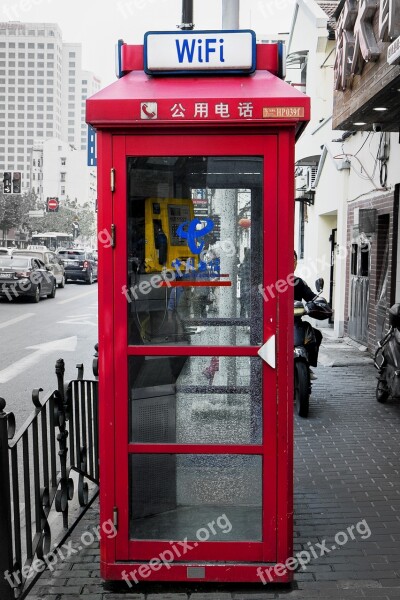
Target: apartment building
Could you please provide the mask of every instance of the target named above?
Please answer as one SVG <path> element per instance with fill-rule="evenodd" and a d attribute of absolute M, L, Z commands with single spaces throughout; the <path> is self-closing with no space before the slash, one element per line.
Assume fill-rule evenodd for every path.
<path fill-rule="evenodd" d="M 32 186 L 39 197 L 39 201 L 45 204 L 47 197 L 57 197 L 61 203 L 67 199 L 78 202 L 78 204 L 88 204 L 94 209 L 97 196 L 97 185 L 96 168 L 86 166 L 86 150 L 76 149 L 72 144 L 54 138 L 43 141 L 37 140 L 32 148 L 31 161 L 31 174 Z"/>
<path fill-rule="evenodd" d="M 32 156 L 32 147 L 39 142 L 54 138 L 68 143 L 77 150 L 85 150 L 87 145 L 87 127 L 84 120 L 85 99 L 100 88 L 100 81 L 91 73 L 82 70 L 82 51 L 81 44 L 63 43 L 61 30 L 56 23 L 32 23 L 6 22 L 0 24 L 0 176 L 5 171 L 20 171 L 22 175 L 22 192 L 34 188 L 39 195 L 43 195 L 43 185 L 36 178 L 41 174 L 33 170 L 31 176 Z"/>

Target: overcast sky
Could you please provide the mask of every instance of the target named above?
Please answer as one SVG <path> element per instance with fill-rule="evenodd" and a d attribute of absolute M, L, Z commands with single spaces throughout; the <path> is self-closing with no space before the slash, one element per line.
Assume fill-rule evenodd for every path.
<path fill-rule="evenodd" d="M 117 40 L 121 38 L 127 43 L 143 43 L 143 36 L 146 31 L 155 30 L 174 30 L 181 21 L 182 0 L 0 0 L 0 21 L 43 22 L 57 22 L 62 30 L 64 42 L 81 42 L 83 47 L 83 68 L 92 71 L 101 78 L 103 87 L 115 80 L 114 47 Z M 289 30 L 293 12 L 294 0 L 241 0 L 240 17 L 240 28 L 253 28 L 257 34 L 284 32 Z M 221 29 L 222 0 L 194 0 L 194 21 L 196 29 Z"/>

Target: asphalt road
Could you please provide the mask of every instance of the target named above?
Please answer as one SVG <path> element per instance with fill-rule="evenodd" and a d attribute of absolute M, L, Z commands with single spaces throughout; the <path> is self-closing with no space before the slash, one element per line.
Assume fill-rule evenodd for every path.
<path fill-rule="evenodd" d="M 76 377 L 76 363 L 84 363 L 86 377 L 92 378 L 92 361 L 94 353 L 94 346 L 97 341 L 97 282 L 90 286 L 83 283 L 68 283 L 64 289 L 58 289 L 54 299 L 41 299 L 38 305 L 23 297 L 11 303 L 4 300 L 0 301 L 0 396 L 7 401 L 7 410 L 13 411 L 17 418 L 17 431 L 33 410 L 31 394 L 33 388 L 43 387 L 43 395 L 56 389 L 55 363 L 58 358 L 64 358 L 66 369 L 66 381 Z"/>

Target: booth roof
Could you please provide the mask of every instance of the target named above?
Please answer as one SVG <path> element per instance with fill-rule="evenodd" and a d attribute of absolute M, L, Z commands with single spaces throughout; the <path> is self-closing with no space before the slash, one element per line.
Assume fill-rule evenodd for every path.
<path fill-rule="evenodd" d="M 192 76 L 150 76 L 141 71 L 132 71 L 86 100 L 86 121 L 98 129 L 131 124 L 146 126 L 174 121 L 174 125 L 200 124 L 199 118 L 194 116 L 194 106 L 199 103 L 207 103 L 210 107 L 210 116 L 200 121 L 203 126 L 205 121 L 214 124 L 223 122 L 266 122 L 299 124 L 310 119 L 310 99 L 289 84 L 267 71 L 257 71 L 251 75 L 225 76 L 218 75 Z M 152 120 L 147 120 L 141 112 L 143 102 L 157 103 L 157 116 Z M 251 103 L 252 113 L 245 118 L 239 116 L 238 103 Z M 226 103 L 231 114 L 226 118 L 215 112 L 214 105 Z M 179 105 L 186 112 L 182 118 L 173 118 L 172 113 L 173 107 Z M 283 114 L 281 108 L 293 107 L 300 110 L 292 111 L 291 116 L 278 116 Z M 269 108 L 275 114 L 270 119 L 271 111 L 264 112 Z"/>

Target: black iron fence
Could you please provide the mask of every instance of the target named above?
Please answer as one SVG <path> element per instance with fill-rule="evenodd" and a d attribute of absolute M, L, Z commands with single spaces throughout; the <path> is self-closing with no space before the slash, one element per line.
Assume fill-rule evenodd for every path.
<path fill-rule="evenodd" d="M 83 365 L 78 365 L 78 378 L 66 384 L 64 380 L 65 367 L 63 359 L 56 361 L 57 390 L 40 399 L 41 389 L 35 389 L 32 393 L 34 411 L 17 434 L 13 412 L 7 412 L 5 399 L 0 399 L 0 600 L 24 599 L 49 561 L 49 555 L 62 545 L 98 495 L 99 478 L 98 459 L 98 380 L 84 380 L 83 375 Z M 97 377 L 97 358 L 92 368 Z"/>

